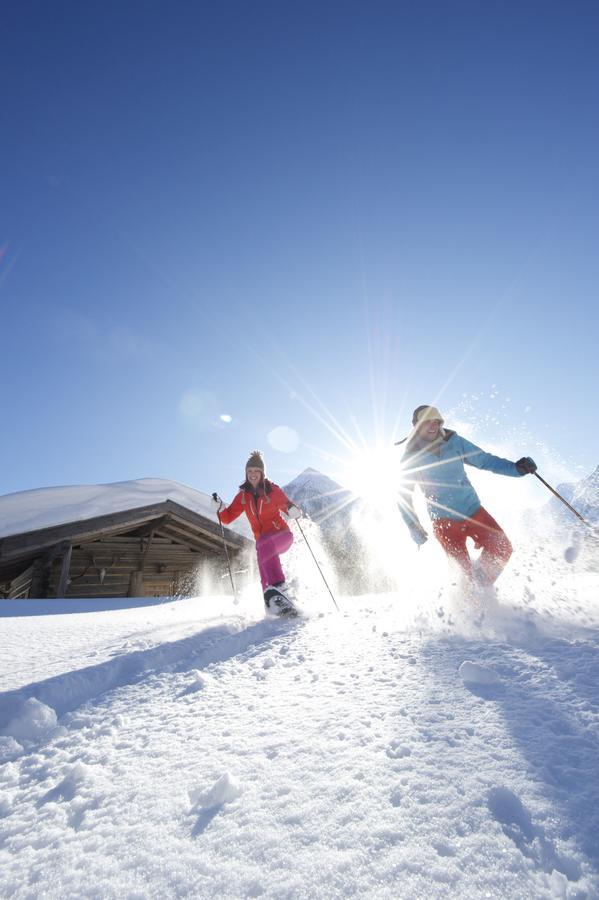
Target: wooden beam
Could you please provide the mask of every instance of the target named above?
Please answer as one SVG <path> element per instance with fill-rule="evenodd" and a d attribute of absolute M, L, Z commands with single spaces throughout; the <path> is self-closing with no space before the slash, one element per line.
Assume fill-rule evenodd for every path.
<path fill-rule="evenodd" d="M 49 579 L 49 567 L 44 565 L 44 561 L 43 557 L 35 558 L 32 568 L 32 576 L 30 588 L 30 597 L 37 599 L 42 599 L 46 597 L 47 589 L 47 583 Z"/>
<path fill-rule="evenodd" d="M 171 500 L 166 502 L 172 505 L 172 517 L 195 527 L 194 529 L 207 536 L 215 537 L 222 546 L 222 533 L 219 525 L 204 517 L 200 517 L 185 508 L 173 503 Z M 253 541 L 236 532 L 225 526 L 224 529 L 226 543 L 232 549 L 240 549 L 253 545 Z"/>
<path fill-rule="evenodd" d="M 62 557 L 61 566 L 57 590 L 56 594 L 57 598 L 62 598 L 66 596 L 68 585 L 68 579 L 70 568 L 72 553 L 72 546 L 70 543 Z"/>
<path fill-rule="evenodd" d="M 171 521 L 168 526 L 161 529 L 162 534 L 169 536 L 173 540 L 178 541 L 188 547 L 198 549 L 208 550 L 214 553 L 222 552 L 222 539 L 218 541 L 192 531 L 183 525 L 178 525 Z"/>
<path fill-rule="evenodd" d="M 144 579 L 142 571 L 135 571 L 131 573 L 128 592 L 127 596 L 131 598 L 140 597 L 144 597 Z"/>
<path fill-rule="evenodd" d="M 150 535 L 152 537 L 157 530 L 171 521 L 171 516 L 167 514 L 157 519 L 155 519 L 140 528 L 135 529 L 134 535 L 132 532 L 132 538 L 138 538 Z"/>

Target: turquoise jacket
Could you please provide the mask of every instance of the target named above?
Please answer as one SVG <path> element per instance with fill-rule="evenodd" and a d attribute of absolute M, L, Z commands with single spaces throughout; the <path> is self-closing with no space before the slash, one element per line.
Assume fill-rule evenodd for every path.
<path fill-rule="evenodd" d="M 472 516 L 482 505 L 478 496 L 466 474 L 464 464 L 506 476 L 521 477 L 515 463 L 488 453 L 454 432 L 444 429 L 441 440 L 430 444 L 410 440 L 402 458 L 402 466 L 405 487 L 402 491 L 399 506 L 403 518 L 410 529 L 421 528 L 413 507 L 413 488 L 418 484 L 423 491 L 431 519 L 449 518 L 461 520 Z"/>

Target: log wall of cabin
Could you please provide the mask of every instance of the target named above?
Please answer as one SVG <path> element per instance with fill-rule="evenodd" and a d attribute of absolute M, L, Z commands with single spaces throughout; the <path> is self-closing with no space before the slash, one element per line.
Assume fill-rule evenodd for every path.
<path fill-rule="evenodd" d="M 138 537 L 122 536 L 73 547 L 66 597 L 125 597 L 129 595 L 133 573 L 141 572 L 143 577 L 142 593 L 135 591 L 130 595 L 147 596 L 165 596 L 184 592 L 184 584 L 202 564 L 222 563 L 222 555 L 217 548 L 194 549 L 166 538 L 153 536 L 149 549 L 146 540 L 142 542 Z M 48 596 L 56 596 L 60 574 L 60 560 L 52 565 Z"/>

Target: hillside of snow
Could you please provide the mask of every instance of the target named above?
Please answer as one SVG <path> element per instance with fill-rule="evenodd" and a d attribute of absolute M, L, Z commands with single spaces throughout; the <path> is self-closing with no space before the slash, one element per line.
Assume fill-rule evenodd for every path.
<path fill-rule="evenodd" d="M 159 478 L 143 478 L 136 480 L 107 484 L 47 487 L 0 496 L 0 537 L 91 518 L 120 511 L 152 505 L 169 499 L 216 522 L 216 518 L 211 509 L 209 495 L 181 483 Z M 246 536 L 250 534 L 245 519 L 241 519 L 229 526 Z"/>
<path fill-rule="evenodd" d="M 383 596 L 338 597 L 339 613 L 317 580 L 302 598 L 304 616 L 291 622 L 264 617 L 258 586 L 248 588 L 238 605 L 220 595 L 162 601 L 3 601 L 0 608 L 0 873 L 3 898 L 230 898 L 263 897 L 591 898 L 599 895 L 599 583 L 546 548 L 516 557 L 494 600 L 469 599 L 450 581 L 433 545 L 408 557 L 398 590 Z M 299 540 L 293 565 L 302 581 L 314 567 Z"/>
<path fill-rule="evenodd" d="M 418 550 L 397 518 L 365 524 L 387 561 L 392 589 L 353 597 L 339 589 L 315 524 L 306 519 L 283 562 L 303 614 L 291 622 L 265 617 L 259 584 L 246 586 L 237 603 L 227 596 L 206 575 L 204 595 L 186 599 L 1 601 L 0 619 L 0 894 L 8 898 L 240 898 L 481 898 L 594 898 L 599 894 L 599 576 L 571 540 L 570 528 L 552 534 L 543 514 L 538 532 L 526 522 L 510 521 L 514 554 L 494 594 L 469 595 L 434 540 Z M 117 497 L 153 503 L 166 483 L 148 479 L 103 490 L 58 488 L 29 493 L 48 500 L 30 511 L 30 521 L 48 522 L 51 515 L 100 514 Z M 304 504 L 328 493 L 326 477 L 309 470 L 299 476 Z M 340 607 L 336 610 L 309 549 L 313 550 Z M 182 492 L 171 497 L 189 507 L 192 497 Z M 363 560 L 375 553 L 365 536 Z"/>

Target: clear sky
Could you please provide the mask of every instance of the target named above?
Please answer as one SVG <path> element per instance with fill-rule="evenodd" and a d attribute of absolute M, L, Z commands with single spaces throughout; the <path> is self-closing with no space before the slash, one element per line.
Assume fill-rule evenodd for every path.
<path fill-rule="evenodd" d="M 406 432 L 414 406 L 433 401 L 484 443 L 505 444 L 514 455 L 539 454 L 548 474 L 584 476 L 599 463 L 597 416 L 599 237 L 599 5 L 595 2 L 400 0 L 393 2 L 30 2 L 23 0 L 3 6 L 0 63 L 3 89 L 0 218 L 0 289 L 3 371 L 0 494 L 48 485 L 109 482 L 159 475 L 231 497 L 251 448 L 264 449 L 271 477 L 282 484 L 309 464 L 337 477 L 358 446 L 387 445 Z"/>

